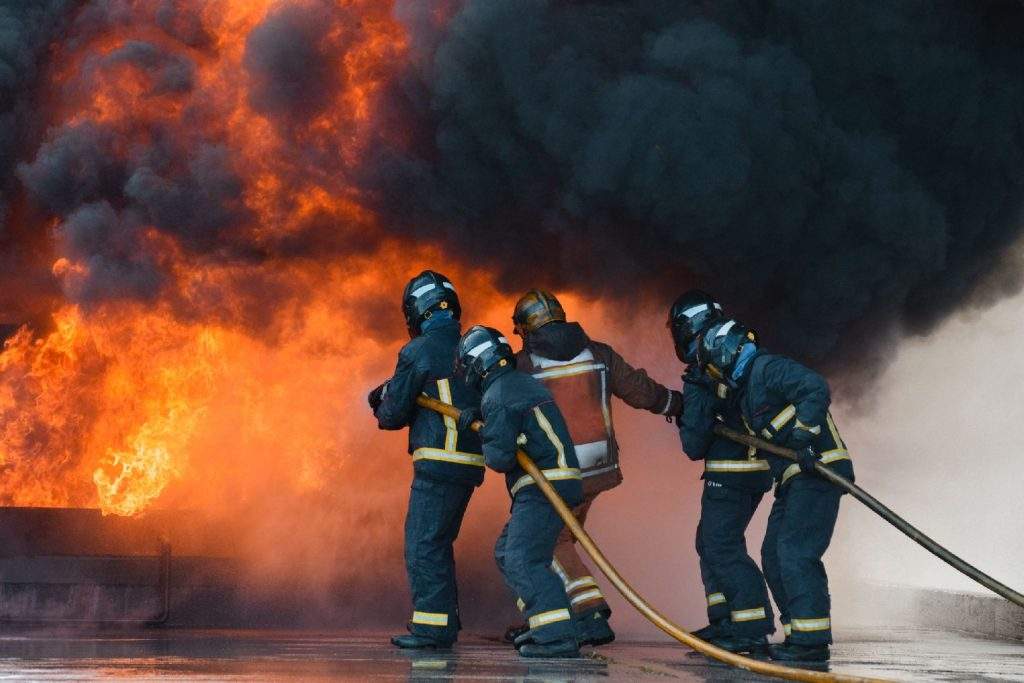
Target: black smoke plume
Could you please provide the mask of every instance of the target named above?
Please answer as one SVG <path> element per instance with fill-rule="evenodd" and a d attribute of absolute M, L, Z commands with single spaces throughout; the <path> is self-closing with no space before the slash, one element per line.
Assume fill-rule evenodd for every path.
<path fill-rule="evenodd" d="M 398 5 L 420 53 L 389 106 L 403 109 L 420 133 L 414 145 L 381 147 L 366 168 L 366 182 L 393 225 L 418 235 L 429 233 L 458 255 L 492 268 L 511 291 L 539 284 L 583 290 L 621 302 L 653 294 L 665 302 L 690 285 L 707 288 L 760 329 L 769 344 L 835 369 L 869 357 L 897 332 L 924 332 L 978 294 L 979 281 L 1002 264 L 1001 289 L 1015 291 L 1020 279 L 1002 263 L 1020 233 L 1024 146 L 1024 3 L 1014 2 L 622 2 L 533 0 L 468 0 L 443 27 L 430 21 L 431 3 L 407 0 Z"/>

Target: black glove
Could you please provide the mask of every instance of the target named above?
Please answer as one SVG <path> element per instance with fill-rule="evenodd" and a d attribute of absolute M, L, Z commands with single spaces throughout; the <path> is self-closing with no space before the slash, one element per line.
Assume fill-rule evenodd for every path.
<path fill-rule="evenodd" d="M 807 473 L 813 473 L 815 470 L 815 465 L 819 462 L 821 455 L 813 445 L 807 445 L 796 452 L 797 461 L 802 472 Z"/>
<path fill-rule="evenodd" d="M 664 415 L 666 422 L 671 423 L 674 421 L 678 424 L 683 412 L 683 398 L 681 392 L 674 390 L 669 390 L 670 396 L 667 411 Z"/>
<path fill-rule="evenodd" d="M 387 384 L 386 382 L 380 385 L 369 392 L 367 399 L 369 405 L 371 409 L 375 414 L 380 407 Z"/>
<path fill-rule="evenodd" d="M 473 422 L 481 419 L 481 414 L 479 410 L 475 408 L 464 408 L 461 412 L 457 422 L 457 428 L 459 432 L 471 431 L 471 426 Z"/>

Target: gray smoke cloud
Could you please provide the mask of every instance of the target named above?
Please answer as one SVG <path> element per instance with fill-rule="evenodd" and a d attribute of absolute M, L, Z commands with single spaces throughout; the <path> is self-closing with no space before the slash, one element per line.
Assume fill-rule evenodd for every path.
<path fill-rule="evenodd" d="M 403 108 L 420 136 L 414 145 L 381 147 L 366 167 L 366 183 L 396 226 L 441 239 L 455 253 L 494 270 L 510 291 L 541 284 L 624 300 L 652 294 L 667 302 L 690 285 L 710 289 L 759 330 L 768 343 L 834 370 L 872 357 L 896 331 L 924 332 L 975 295 L 977 280 L 995 267 L 1020 233 L 1024 160 L 1023 5 L 1017 2 L 881 3 L 646 2 L 642 3 L 469 0 L 444 27 L 430 23 L 424 3 L 399 3 L 419 56 L 389 106 Z M 1002 291 L 1018 289 L 1019 278 L 1001 279 Z"/>

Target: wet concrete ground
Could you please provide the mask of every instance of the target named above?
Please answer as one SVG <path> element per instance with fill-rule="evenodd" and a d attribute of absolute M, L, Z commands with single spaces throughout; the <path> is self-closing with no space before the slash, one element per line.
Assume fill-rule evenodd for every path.
<path fill-rule="evenodd" d="M 470 636 L 449 653 L 407 653 L 389 646 L 384 635 L 316 634 L 301 632 L 168 630 L 130 633 L 79 633 L 55 631 L 0 633 L 0 680 L 63 681 L 117 677 L 138 680 L 267 680 L 548 681 L 639 680 L 728 681 L 765 680 L 691 654 L 680 645 L 620 643 L 588 651 L 583 659 L 530 661 L 519 658 L 510 647 Z M 858 631 L 845 633 L 833 651 L 832 670 L 902 680 L 933 681 L 1024 681 L 1024 643 L 985 640 L 954 633 L 912 630 L 896 630 L 880 634 Z"/>

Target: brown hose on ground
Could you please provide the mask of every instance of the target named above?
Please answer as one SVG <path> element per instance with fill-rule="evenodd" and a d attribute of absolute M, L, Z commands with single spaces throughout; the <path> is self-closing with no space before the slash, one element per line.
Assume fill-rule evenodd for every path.
<path fill-rule="evenodd" d="M 819 463 L 815 467 L 815 472 L 823 478 L 850 494 L 888 522 L 924 548 L 965 575 L 1016 605 L 1024 607 L 1024 595 L 982 572 L 937 543 L 858 486 Z M 748 434 L 736 431 L 722 425 L 716 425 L 714 433 L 729 439 L 776 455 L 796 462 L 795 451 Z"/>
<path fill-rule="evenodd" d="M 742 656 L 714 646 L 686 632 L 646 602 L 622 577 L 597 546 L 547 479 L 543 477 L 536 464 L 520 449 L 517 453 L 517 462 L 534 480 L 573 534 L 598 567 L 626 600 L 645 617 L 664 632 L 685 645 L 707 656 L 730 665 L 753 672 L 788 680 L 813 682 L 828 681 L 847 683 L 883 680 L 781 666 L 768 662 Z M 457 408 L 426 396 L 420 396 L 417 400 L 420 406 L 457 419 L 460 413 Z M 483 423 L 478 421 L 473 424 L 473 430 L 479 431 Z"/>

